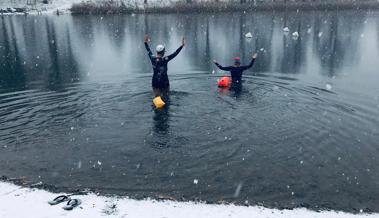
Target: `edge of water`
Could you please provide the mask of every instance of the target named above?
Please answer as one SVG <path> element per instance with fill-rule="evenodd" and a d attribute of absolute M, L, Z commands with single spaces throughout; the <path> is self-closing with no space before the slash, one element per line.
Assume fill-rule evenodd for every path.
<path fill-rule="evenodd" d="M 141 200 L 135 200 L 124 197 L 111 197 L 101 196 L 91 193 L 84 195 L 72 196 L 71 198 L 80 198 L 83 204 L 71 211 L 62 210 L 63 204 L 51 206 L 46 202 L 51 200 L 57 196 L 64 193 L 56 194 L 43 190 L 23 187 L 5 182 L 0 182 L 0 217 L 5 218 L 24 217 L 33 218 L 56 217 L 80 218 L 85 217 L 97 218 L 98 217 L 129 217 L 148 218 L 155 217 L 178 218 L 176 217 L 189 218 L 211 217 L 224 218 L 236 217 L 240 218 L 257 217 L 274 218 L 278 217 L 293 218 L 305 218 L 309 217 L 316 218 L 347 218 L 370 217 L 379 217 L 379 213 L 366 214 L 368 213 L 353 214 L 336 211 L 322 211 L 318 212 L 309 210 L 305 208 L 301 208 L 290 210 L 271 209 L 258 206 L 237 206 L 232 204 L 224 205 L 220 205 L 191 202 L 178 202 L 169 200 L 159 201 L 149 199 Z"/>

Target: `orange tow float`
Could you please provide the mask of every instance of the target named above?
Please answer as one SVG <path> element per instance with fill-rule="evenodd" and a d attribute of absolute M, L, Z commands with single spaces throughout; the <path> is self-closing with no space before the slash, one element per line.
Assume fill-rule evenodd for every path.
<path fill-rule="evenodd" d="M 227 76 L 223 76 L 225 77 L 221 77 L 218 81 L 218 87 L 225 88 L 225 87 L 229 87 L 231 83 L 231 78 Z"/>

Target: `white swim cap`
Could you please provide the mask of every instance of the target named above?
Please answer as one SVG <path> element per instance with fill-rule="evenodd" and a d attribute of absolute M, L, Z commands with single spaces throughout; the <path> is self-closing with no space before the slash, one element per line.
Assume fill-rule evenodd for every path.
<path fill-rule="evenodd" d="M 164 45 L 160 45 L 162 44 L 156 46 L 156 52 L 159 52 L 157 53 L 162 52 L 166 49 L 165 48 Z"/>

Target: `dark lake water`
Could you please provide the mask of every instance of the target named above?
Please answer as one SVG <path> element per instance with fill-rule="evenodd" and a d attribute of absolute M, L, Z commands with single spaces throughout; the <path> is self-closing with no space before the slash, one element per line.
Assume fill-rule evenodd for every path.
<path fill-rule="evenodd" d="M 69 16 L 17 16 L 0 18 L 0 174 L 12 178 L 23 178 L 29 185 L 40 181 L 59 190 L 90 189 L 105 194 L 125 195 L 139 198 L 163 195 L 185 200 L 222 201 L 281 208 L 307 207 L 313 209 L 332 209 L 356 212 L 360 211 L 379 211 L 379 13 L 373 12 L 309 12 L 199 15 Z M 187 38 L 187 47 L 168 65 L 172 91 L 165 110 L 156 111 L 152 109 L 151 67 L 143 45 L 143 36 L 146 31 L 151 35 L 153 48 L 157 43 L 165 43 L 169 52 L 177 48 L 183 35 Z M 254 50 L 260 54 L 253 68 L 245 73 L 242 91 L 217 89 L 216 82 L 219 77 L 228 73 L 217 70 L 210 60 L 216 59 L 224 65 L 232 64 L 232 56 L 240 55 L 246 64 Z M 299 39 L 292 38 L 293 31 L 299 31 Z M 244 37 L 250 31 L 254 37 L 250 40 Z M 287 25 L 291 30 L 287 36 L 283 30 Z"/>

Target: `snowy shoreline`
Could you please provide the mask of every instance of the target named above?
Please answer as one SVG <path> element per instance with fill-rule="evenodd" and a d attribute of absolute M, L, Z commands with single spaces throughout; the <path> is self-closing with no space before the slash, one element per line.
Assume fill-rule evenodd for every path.
<path fill-rule="evenodd" d="M 274 3 L 270 2 L 251 3 L 239 3 L 224 1 L 217 2 L 207 1 L 194 2 L 189 4 L 184 2 L 173 0 L 175 1 L 152 1 L 147 5 L 137 2 L 134 4 L 111 4 L 106 1 L 100 3 L 91 1 L 73 0 L 62 0 L 58 1 L 54 1 L 49 4 L 37 4 L 35 8 L 25 7 L 25 5 L 17 4 L 0 4 L 0 15 L 22 15 L 29 14 L 33 15 L 40 14 L 63 14 L 67 13 L 78 14 L 120 14 L 143 13 L 160 13 L 164 14 L 171 13 L 205 13 L 258 11 L 273 11 L 302 10 L 379 10 L 379 1 L 372 0 L 368 1 L 346 1 L 324 2 L 315 2 L 311 3 L 307 2 L 294 2 L 284 3 L 280 2 Z M 25 9 L 25 12 L 16 12 L 16 9 Z M 6 12 L 7 9 L 11 11 Z"/>
<path fill-rule="evenodd" d="M 65 13 L 70 13 L 70 10 L 73 5 L 73 4 L 82 2 L 82 0 L 61 0 L 57 1 L 54 1 L 50 4 L 37 4 L 34 9 L 30 6 L 26 6 L 25 4 L 17 3 L 13 4 L 9 3 L 0 3 L 0 11 L 3 10 L 8 10 L 6 9 L 14 10 L 14 12 L 6 12 L 0 13 L 0 15 L 25 15 L 26 13 L 31 15 L 44 14 L 50 14 L 57 13 L 58 10 L 60 14 Z M 15 8 L 23 9 L 27 11 L 24 12 L 17 12 L 16 13 Z"/>
<path fill-rule="evenodd" d="M 188 202 L 162 201 L 148 200 L 135 200 L 127 198 L 98 196 L 91 193 L 87 195 L 72 196 L 72 198 L 79 198 L 83 203 L 72 211 L 66 211 L 62 209 L 63 203 L 55 206 L 51 206 L 46 202 L 59 195 L 47 191 L 31 188 L 27 188 L 4 182 L 0 182 L 0 218 L 12 218 L 16 217 L 21 218 L 25 217 L 32 218 L 44 218 L 59 217 L 78 218 L 89 217 L 93 218 L 108 217 L 127 218 L 125 217 L 146 218 L 162 217 L 171 218 L 199 218 L 203 217 L 210 218 L 224 218 L 228 217 L 243 218 L 259 217 L 272 218 L 308 218 L 351 218 L 366 217 L 370 218 L 379 217 L 378 213 L 370 214 L 361 213 L 359 214 L 352 214 L 343 212 L 331 211 L 325 211 L 317 212 L 302 208 L 291 210 L 285 210 L 271 209 L 258 206 L 215 205 L 202 203 Z"/>

